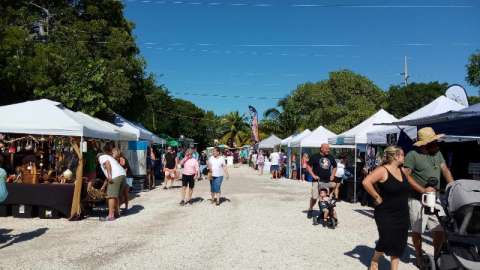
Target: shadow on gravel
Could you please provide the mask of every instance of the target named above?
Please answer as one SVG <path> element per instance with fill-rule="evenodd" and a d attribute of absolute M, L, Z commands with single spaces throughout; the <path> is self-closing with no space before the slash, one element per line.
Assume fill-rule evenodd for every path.
<path fill-rule="evenodd" d="M 231 200 L 225 197 L 220 197 L 219 203 L 222 204 L 226 202 L 230 203 L 231 201 Z"/>
<path fill-rule="evenodd" d="M 356 212 L 363 215 L 368 217 L 370 218 L 374 218 L 374 210 L 369 210 L 355 209 L 357 210 L 353 210 Z"/>
<path fill-rule="evenodd" d="M 358 260 L 367 267 L 369 267 L 371 259 L 374 253 L 374 248 L 362 245 L 359 245 L 350 251 L 343 254 Z M 405 251 L 403 257 L 402 255 L 401 261 L 405 263 L 414 263 L 415 260 L 414 257 L 415 252 L 413 247 L 409 244 L 408 244 Z M 379 269 L 389 269 L 390 265 L 389 259 L 387 261 L 388 256 L 383 256 L 379 262 Z"/>
<path fill-rule="evenodd" d="M 190 201 L 192 205 L 193 204 L 199 203 L 204 201 L 204 199 L 200 197 L 196 197 L 194 199 L 193 197 Z"/>
<path fill-rule="evenodd" d="M 2 249 L 18 243 L 34 239 L 44 234 L 48 229 L 49 228 L 40 228 L 30 232 L 22 233 L 16 235 L 12 235 L 8 234 L 13 230 L 0 229 L 0 243 L 4 243 L 6 244 L 0 246 L 0 249 Z"/>
<path fill-rule="evenodd" d="M 145 209 L 144 206 L 140 205 L 132 205 L 127 211 L 123 211 L 123 216 L 128 216 L 137 214 Z"/>
<path fill-rule="evenodd" d="M 312 217 L 316 217 L 320 216 L 320 211 L 318 210 L 312 210 Z M 308 211 L 309 210 L 303 210 L 302 213 L 304 213 L 307 218 Z"/>

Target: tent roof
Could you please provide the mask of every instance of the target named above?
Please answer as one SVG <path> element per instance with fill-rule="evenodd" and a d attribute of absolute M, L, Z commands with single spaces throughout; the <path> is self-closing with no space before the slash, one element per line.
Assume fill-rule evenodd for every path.
<path fill-rule="evenodd" d="M 71 136 L 86 137 L 102 139 L 114 139 L 118 138 L 118 133 L 111 131 L 103 126 L 99 126 L 96 122 L 80 117 L 74 112 L 64 107 L 61 103 L 45 99 L 30 101 L 4 106 L 0 106 L 0 115 L 8 116 L 1 119 L 0 126 L 0 132 L 43 135 Z"/>
<path fill-rule="evenodd" d="M 119 126 L 121 130 L 128 131 L 126 132 L 134 133 L 136 136 L 137 140 L 141 140 L 152 141 L 152 133 L 149 132 L 145 129 L 138 126 L 132 122 L 131 122 L 118 114 L 114 114 L 114 121 L 115 125 Z"/>
<path fill-rule="evenodd" d="M 336 134 L 334 133 L 322 126 L 317 127 L 312 133 L 301 140 L 300 145 L 301 147 L 305 147 L 307 148 L 309 147 L 316 148 L 320 147 L 323 143 L 328 143 L 328 138 L 336 136 Z"/>
<path fill-rule="evenodd" d="M 117 139 L 123 141 L 136 140 L 136 136 L 135 134 L 121 129 L 117 126 L 110 123 L 97 118 L 91 116 L 82 112 L 76 112 L 75 114 L 79 117 L 83 119 L 85 119 L 89 121 L 93 121 L 95 123 L 99 126 L 101 126 L 106 129 L 110 131 L 118 134 Z"/>
<path fill-rule="evenodd" d="M 382 109 L 377 112 L 353 128 L 335 137 L 329 139 L 330 144 L 367 144 L 367 132 L 377 131 L 383 129 L 383 127 L 374 125 L 374 124 L 379 123 L 383 123 L 396 121 L 399 120 L 389 113 Z"/>
<path fill-rule="evenodd" d="M 291 140 L 293 139 L 294 135 L 292 135 L 282 140 L 281 141 L 281 145 L 284 146 L 288 145 Z"/>
<path fill-rule="evenodd" d="M 398 127 L 392 127 L 390 124 L 401 126 L 411 139 L 416 137 L 416 127 L 406 127 L 409 126 L 416 126 L 417 121 L 421 119 L 436 119 L 445 117 L 447 113 L 445 112 L 452 112 L 462 110 L 466 107 L 442 95 L 423 107 L 411 113 L 397 121 L 392 123 L 384 123 L 383 127 L 374 132 L 369 132 L 367 135 L 369 143 L 378 144 L 386 144 L 387 140 L 386 138 L 387 134 L 397 133 L 401 132 Z"/>
<path fill-rule="evenodd" d="M 275 146 L 280 144 L 282 140 L 275 135 L 273 134 L 267 138 L 261 141 L 258 146 L 259 149 L 273 149 Z"/>
<path fill-rule="evenodd" d="M 438 113 L 431 115 L 427 115 L 415 118 L 407 119 L 403 118 L 396 122 L 390 123 L 390 125 L 401 125 L 412 126 L 425 125 L 437 123 L 467 117 L 480 116 L 480 104 L 476 104 L 468 107 L 466 107 L 451 100 L 452 103 L 448 106 L 450 104 L 444 104 L 444 106 L 439 108 Z"/>
<path fill-rule="evenodd" d="M 289 147 L 300 147 L 300 144 L 303 139 L 308 136 L 312 133 L 309 129 L 306 129 L 292 139 L 289 143 Z"/>

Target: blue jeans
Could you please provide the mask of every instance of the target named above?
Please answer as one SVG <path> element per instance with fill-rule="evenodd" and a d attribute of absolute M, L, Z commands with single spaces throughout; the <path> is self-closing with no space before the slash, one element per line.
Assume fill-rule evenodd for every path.
<path fill-rule="evenodd" d="M 218 176 L 220 177 L 212 177 L 212 180 L 210 182 L 211 192 L 214 193 L 220 193 L 221 191 L 221 185 L 223 181 L 223 176 Z"/>

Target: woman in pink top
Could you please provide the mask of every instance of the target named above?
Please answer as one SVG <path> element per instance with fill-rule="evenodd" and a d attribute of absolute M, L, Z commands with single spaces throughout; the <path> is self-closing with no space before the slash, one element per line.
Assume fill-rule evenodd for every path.
<path fill-rule="evenodd" d="M 199 164 L 196 159 L 192 157 L 193 153 L 191 149 L 186 150 L 185 158 L 181 161 L 181 165 L 183 165 L 182 188 L 182 199 L 179 205 L 183 206 L 186 204 L 192 204 L 191 200 L 194 186 L 195 182 L 195 178 L 199 178 Z M 188 195 L 186 200 L 187 190 L 188 186 Z"/>

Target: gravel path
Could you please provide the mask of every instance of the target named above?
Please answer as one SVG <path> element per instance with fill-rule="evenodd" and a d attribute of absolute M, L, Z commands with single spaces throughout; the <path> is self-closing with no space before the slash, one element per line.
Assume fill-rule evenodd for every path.
<path fill-rule="evenodd" d="M 225 180 L 222 189 L 227 200 L 218 207 L 209 203 L 209 181 L 198 181 L 194 196 L 199 201 L 193 205 L 182 207 L 178 206 L 180 189 L 166 191 L 161 189 L 143 193 L 131 202 L 134 213 L 113 222 L 99 222 L 97 218 L 89 218 L 79 222 L 69 222 L 65 220 L 15 219 L 10 217 L 0 219 L 0 269 L 293 269 L 366 269 L 377 237 L 372 209 L 346 203 L 339 203 L 337 207 L 340 224 L 336 230 L 325 229 L 320 226 L 312 226 L 311 221 L 306 218 L 305 210 L 309 199 L 309 184 L 288 180 L 272 181 L 266 176 L 257 176 L 249 167 L 231 168 L 231 180 Z M 416 269 L 411 262 L 412 248 L 411 244 L 399 269 Z M 388 263 L 385 259 L 381 264 L 381 269 L 388 269 Z"/>

